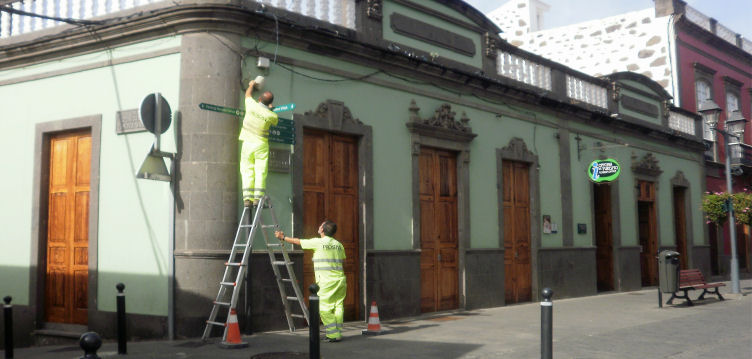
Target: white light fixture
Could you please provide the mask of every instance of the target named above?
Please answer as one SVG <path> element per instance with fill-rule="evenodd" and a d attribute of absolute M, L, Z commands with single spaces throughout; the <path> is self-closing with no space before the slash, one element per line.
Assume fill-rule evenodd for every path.
<path fill-rule="evenodd" d="M 726 122 L 726 130 L 735 136 L 739 137 L 740 141 L 742 139 L 745 131 L 745 127 L 747 120 L 744 118 L 739 110 L 734 110 L 730 115 Z"/>
<path fill-rule="evenodd" d="M 715 102 L 708 98 L 701 103 L 698 110 L 703 117 L 706 124 L 711 128 L 715 128 L 719 120 L 721 109 Z"/>

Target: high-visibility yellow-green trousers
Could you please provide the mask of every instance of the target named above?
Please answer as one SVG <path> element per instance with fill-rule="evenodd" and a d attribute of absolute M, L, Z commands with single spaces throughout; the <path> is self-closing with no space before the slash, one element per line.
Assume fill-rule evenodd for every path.
<path fill-rule="evenodd" d="M 344 276 L 340 279 L 323 281 L 317 284 L 320 286 L 318 294 L 320 299 L 319 306 L 320 316 L 327 337 L 333 339 L 338 339 L 342 337 L 344 310 L 344 301 L 347 290 L 346 280 Z"/>
<path fill-rule="evenodd" d="M 258 141 L 243 141 L 241 146 L 240 169 L 243 194 L 243 200 L 259 199 L 264 193 L 268 169 L 269 149 L 269 145 L 267 141 L 256 140 Z"/>

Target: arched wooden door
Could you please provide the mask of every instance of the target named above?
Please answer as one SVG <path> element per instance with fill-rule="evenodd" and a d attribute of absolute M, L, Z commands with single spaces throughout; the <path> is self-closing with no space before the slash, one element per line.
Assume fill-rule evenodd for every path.
<path fill-rule="evenodd" d="M 45 320 L 51 322 L 87 324 L 88 298 L 88 241 L 90 173 L 91 155 L 91 135 L 88 131 L 58 135 L 51 138 L 50 143 L 48 224 L 45 289 Z"/>
<path fill-rule="evenodd" d="M 345 320 L 354 320 L 358 319 L 359 285 L 360 278 L 358 267 L 359 259 L 358 170 L 358 138 L 328 132 L 306 129 L 304 133 L 303 164 L 303 231 L 302 238 L 318 237 L 317 232 L 320 224 L 326 219 L 334 221 L 339 226 L 334 238 L 341 242 L 345 248 L 346 258 L 344 267 L 347 283 L 347 292 L 344 305 L 345 313 Z M 310 251 L 305 251 L 304 256 L 304 296 L 308 298 L 308 288 L 314 281 L 314 273 Z"/>

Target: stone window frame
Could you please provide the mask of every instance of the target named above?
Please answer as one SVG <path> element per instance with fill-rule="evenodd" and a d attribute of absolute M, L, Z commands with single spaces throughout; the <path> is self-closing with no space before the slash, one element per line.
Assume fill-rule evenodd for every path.
<path fill-rule="evenodd" d="M 420 237 L 420 162 L 419 158 L 422 146 L 452 151 L 457 153 L 457 198 L 458 258 L 458 304 L 460 308 L 465 308 L 467 302 L 465 272 L 466 272 L 465 253 L 470 247 L 469 165 L 470 161 L 470 143 L 476 136 L 468 125 L 469 120 L 464 113 L 460 121 L 454 120 L 454 114 L 451 110 L 451 105 L 445 103 L 438 108 L 433 117 L 422 119 L 418 114 L 420 109 L 413 99 L 409 109 L 411 114 L 406 126 L 410 134 L 412 181 L 412 250 L 420 252 L 421 248 Z"/>
<path fill-rule="evenodd" d="M 694 63 L 694 89 L 693 93 L 695 97 L 695 108 L 698 109 L 701 101 L 697 95 L 697 85 L 702 82 L 708 85 L 709 91 L 709 98 L 714 100 L 715 93 L 713 85 L 714 83 L 714 76 L 716 71 L 699 63 Z M 703 119 L 702 126 L 703 139 L 711 144 L 711 148 L 707 151 L 712 154 L 711 156 L 713 161 L 718 161 L 718 156 L 717 141 L 715 132 L 711 130 Z"/>
<path fill-rule="evenodd" d="M 728 121 L 732 112 L 732 111 L 729 107 L 729 96 L 734 96 L 736 101 L 737 108 L 735 109 L 741 111 L 742 109 L 742 104 L 741 89 L 743 84 L 739 82 L 732 78 L 725 76 L 724 79 L 724 109 L 725 117 Z M 747 143 L 742 136 L 738 141 L 742 143 Z M 730 142 L 735 142 L 732 138 Z"/>
<path fill-rule="evenodd" d="M 537 298 L 538 288 L 538 251 L 542 245 L 542 234 L 540 202 L 540 173 L 539 169 L 540 165 L 538 156 L 527 148 L 525 141 L 518 137 L 512 137 L 505 147 L 496 149 L 497 181 L 497 192 L 499 240 L 499 245 L 504 253 L 504 242 L 503 183 L 503 161 L 508 160 L 528 163 L 530 167 L 529 180 L 530 210 L 530 228 L 531 290 L 533 298 Z"/>
<path fill-rule="evenodd" d="M 35 323 L 35 328 L 41 328 L 45 321 L 44 315 L 46 282 L 46 249 L 48 225 L 47 217 L 49 201 L 49 164 L 51 152 L 49 144 L 52 136 L 65 132 L 81 130 L 89 130 L 91 134 L 91 153 L 89 199 L 88 244 L 88 301 L 87 306 L 88 328 L 101 325 L 98 307 L 98 235 L 99 213 L 99 188 L 101 145 L 102 115 L 98 114 L 36 124 L 35 131 L 32 195 L 32 227 L 31 234 L 29 304 Z"/>

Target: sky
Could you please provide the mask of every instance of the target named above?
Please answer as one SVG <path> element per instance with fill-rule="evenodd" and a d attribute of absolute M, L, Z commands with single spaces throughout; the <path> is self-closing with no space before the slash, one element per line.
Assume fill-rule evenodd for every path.
<path fill-rule="evenodd" d="M 655 7 L 653 0 L 543 0 L 543 2 L 551 6 L 544 16 L 544 25 L 545 29 L 607 17 L 629 12 Z M 725 26 L 748 39 L 752 39 L 752 0 L 684 0 L 688 5 L 698 10 L 705 15 L 712 17 Z M 508 0 L 464 0 L 469 4 L 484 13 L 488 13 L 504 4 Z"/>

